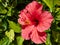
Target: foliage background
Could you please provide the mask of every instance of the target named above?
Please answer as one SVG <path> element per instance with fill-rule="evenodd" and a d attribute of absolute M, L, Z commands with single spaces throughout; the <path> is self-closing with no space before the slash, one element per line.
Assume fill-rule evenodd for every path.
<path fill-rule="evenodd" d="M 18 19 L 18 15 L 21 9 L 22 11 L 23 7 L 24 9 L 26 5 L 32 1 L 33 0 L 0 0 L 0 45 L 60 45 L 60 0 L 35 0 L 43 4 L 44 7 L 42 8 L 45 10 L 47 10 L 51 12 L 54 18 L 54 20 L 50 29 L 49 28 L 47 32 L 46 30 L 48 36 L 47 37 L 46 43 L 42 44 L 35 44 L 31 41 L 30 40 L 28 41 L 24 40 L 21 36 L 21 25 L 19 25 L 17 19 Z"/>

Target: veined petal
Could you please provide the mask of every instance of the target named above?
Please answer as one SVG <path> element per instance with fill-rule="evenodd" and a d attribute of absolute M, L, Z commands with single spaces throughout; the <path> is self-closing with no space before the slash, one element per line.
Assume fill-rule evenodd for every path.
<path fill-rule="evenodd" d="M 51 13 L 47 11 L 43 11 L 41 15 L 41 19 L 42 21 L 51 20 L 53 21 L 53 17 Z"/>
<path fill-rule="evenodd" d="M 45 43 L 46 39 L 46 33 L 44 32 L 39 32 L 35 29 L 34 29 L 32 34 L 31 35 L 31 39 L 34 43 L 38 44 Z"/>
<path fill-rule="evenodd" d="M 42 6 L 42 4 L 37 3 L 39 2 L 34 1 L 33 2 L 28 4 L 26 7 L 26 8 L 30 14 L 33 14 L 36 10 Z"/>
<path fill-rule="evenodd" d="M 22 29 L 22 34 L 21 34 L 24 39 L 29 40 L 30 38 L 31 33 L 34 27 L 33 24 L 32 26 L 28 26 L 24 29 Z"/>
<path fill-rule="evenodd" d="M 49 29 L 51 25 L 48 23 L 42 22 L 44 23 L 40 23 L 37 27 L 37 28 L 39 32 L 44 32 L 44 31 Z"/>
<path fill-rule="evenodd" d="M 41 19 L 39 20 L 41 20 L 38 26 L 37 27 L 38 31 L 43 32 L 44 32 L 44 31 L 49 29 L 51 25 L 52 20 L 53 22 L 53 18 L 51 14 L 52 13 L 50 13 L 46 11 L 44 11 L 41 15 Z"/>

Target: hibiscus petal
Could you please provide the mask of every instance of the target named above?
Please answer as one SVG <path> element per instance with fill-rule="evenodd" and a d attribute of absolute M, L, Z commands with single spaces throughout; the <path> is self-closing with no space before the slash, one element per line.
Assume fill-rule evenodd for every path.
<path fill-rule="evenodd" d="M 34 1 L 33 2 L 28 4 L 26 7 L 26 8 L 30 14 L 31 14 L 36 11 L 36 10 L 42 6 L 42 4 L 37 3 L 39 2 Z"/>
<path fill-rule="evenodd" d="M 41 15 L 41 19 L 42 21 L 51 20 L 53 21 L 53 17 L 51 13 L 47 11 L 43 11 Z"/>
<path fill-rule="evenodd" d="M 19 15 L 20 18 L 18 19 L 19 24 L 21 24 L 21 25 L 26 25 L 27 22 L 28 22 L 28 24 L 33 24 L 31 23 L 32 18 L 31 15 L 29 13 L 27 13 L 27 10 L 25 9 L 21 11 L 21 14 Z M 28 21 L 26 22 L 26 21 Z"/>
<path fill-rule="evenodd" d="M 44 11 L 41 16 L 40 22 L 38 26 L 37 27 L 38 31 L 42 32 L 49 29 L 51 25 L 52 20 L 53 22 L 53 18 L 51 14 L 52 13 L 50 13 L 46 11 Z"/>
<path fill-rule="evenodd" d="M 31 33 L 33 28 L 34 28 L 33 24 L 32 26 L 28 26 L 24 29 L 22 29 L 22 34 L 21 34 L 24 39 L 29 40 L 30 38 Z"/>
<path fill-rule="evenodd" d="M 45 23 L 40 23 L 37 27 L 37 28 L 39 32 L 44 32 L 44 31 L 49 29 L 51 25 L 52 24 L 47 23 L 43 22 Z"/>
<path fill-rule="evenodd" d="M 18 21 L 19 24 L 25 25 L 25 22 L 21 20 L 23 19 L 19 18 Z"/>
<path fill-rule="evenodd" d="M 39 44 L 44 43 L 46 40 L 46 33 L 44 32 L 41 33 L 39 32 L 35 29 L 32 31 L 31 38 L 31 39 L 34 43 Z M 44 33 L 44 34 L 43 35 L 43 33 Z"/>
<path fill-rule="evenodd" d="M 38 32 L 39 36 L 40 34 L 40 38 L 43 42 L 47 42 L 46 41 L 47 34 L 44 32 Z"/>

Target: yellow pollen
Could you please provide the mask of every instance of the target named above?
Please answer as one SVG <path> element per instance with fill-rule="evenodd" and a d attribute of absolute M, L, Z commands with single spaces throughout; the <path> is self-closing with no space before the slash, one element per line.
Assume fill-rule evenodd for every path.
<path fill-rule="evenodd" d="M 27 20 L 25 21 L 26 25 L 30 24 L 30 22 L 31 21 Z"/>

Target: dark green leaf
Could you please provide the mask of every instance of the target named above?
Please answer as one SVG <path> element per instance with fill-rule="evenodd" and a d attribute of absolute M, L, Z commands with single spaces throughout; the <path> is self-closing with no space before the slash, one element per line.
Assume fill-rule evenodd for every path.
<path fill-rule="evenodd" d="M 1 45 L 9 45 L 10 43 L 8 37 L 3 37 L 5 38 L 1 39 L 0 44 Z"/>
<path fill-rule="evenodd" d="M 52 31 L 52 35 L 53 37 L 55 42 L 60 43 L 60 31 Z"/>
<path fill-rule="evenodd" d="M 57 15 L 56 13 L 56 20 L 60 20 L 60 8 L 57 8 L 56 11 Z"/>
<path fill-rule="evenodd" d="M 16 7 L 17 5 L 17 0 L 14 0 L 12 4 L 13 7 Z"/>
<path fill-rule="evenodd" d="M 7 12 L 7 11 L 2 5 L 1 3 L 0 5 L 0 13 L 2 14 L 6 14 Z"/>

